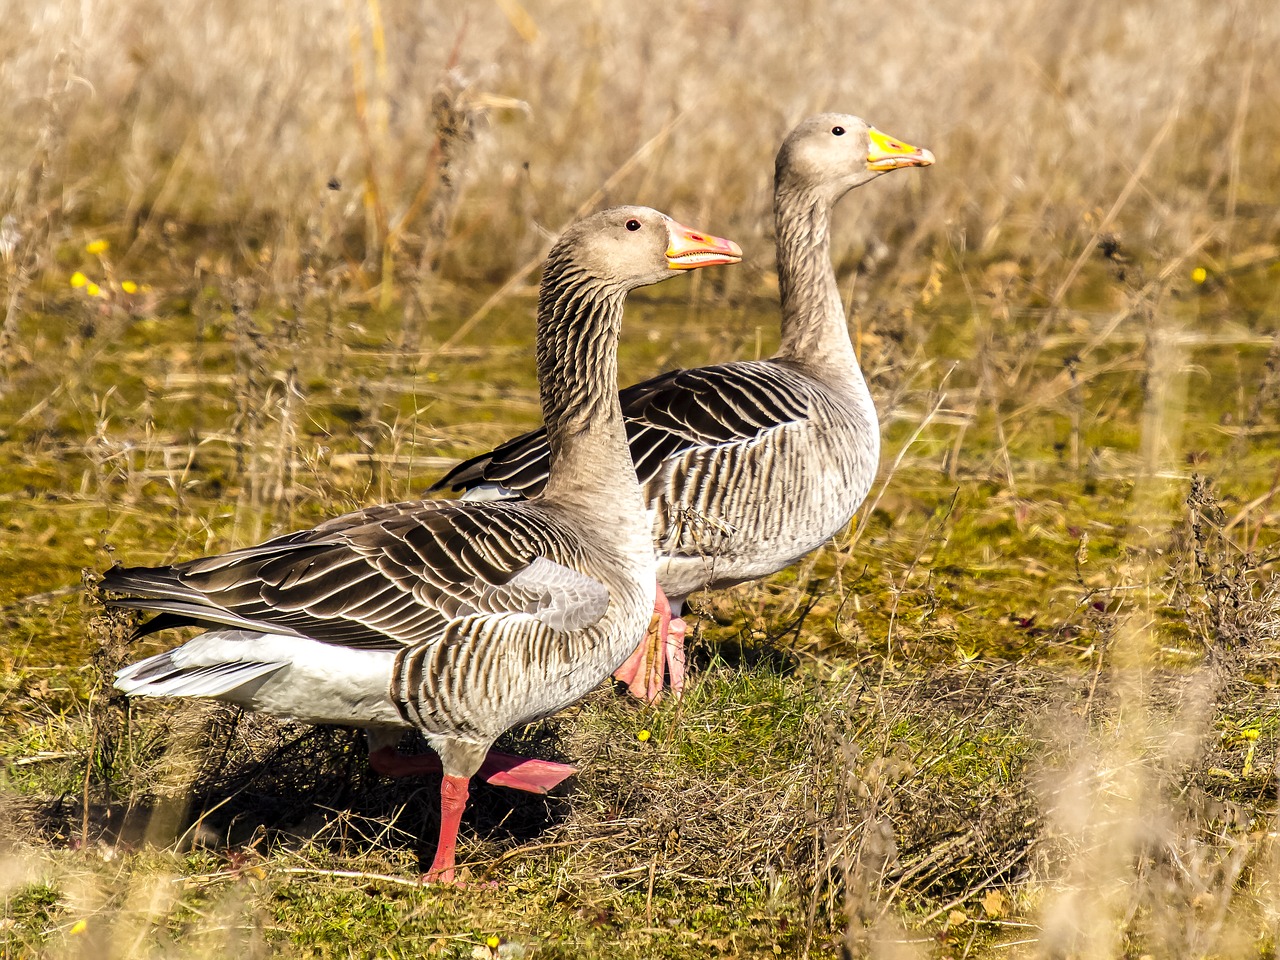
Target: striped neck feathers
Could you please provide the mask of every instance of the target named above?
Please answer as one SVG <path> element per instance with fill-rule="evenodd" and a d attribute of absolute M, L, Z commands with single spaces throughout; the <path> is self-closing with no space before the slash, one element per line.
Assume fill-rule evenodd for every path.
<path fill-rule="evenodd" d="M 847 323 L 830 257 L 830 221 L 834 199 L 816 192 L 780 186 L 775 193 L 775 220 L 776 252 L 782 313 L 781 342 L 776 358 L 788 361 L 836 385 L 848 384 L 851 377 L 862 380 L 848 332 Z"/>
<path fill-rule="evenodd" d="M 541 285 L 538 314 L 537 363 L 540 395 L 549 448 L 548 498 L 589 504 L 608 497 L 615 508 L 629 476 L 636 496 L 624 498 L 628 508 L 640 500 L 617 392 L 617 345 L 627 287 L 584 274 L 573 263 L 549 259 Z"/>

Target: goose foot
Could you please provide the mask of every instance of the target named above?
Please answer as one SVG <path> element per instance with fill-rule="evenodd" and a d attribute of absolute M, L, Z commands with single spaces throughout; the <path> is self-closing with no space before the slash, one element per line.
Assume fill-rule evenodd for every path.
<path fill-rule="evenodd" d="M 497 751 L 489 751 L 477 774 L 490 784 L 544 795 L 577 771 L 575 767 L 550 761 L 522 757 Z M 441 773 L 443 768 L 439 757 L 434 753 L 407 755 L 398 753 L 394 747 L 387 746 L 369 752 L 370 767 L 377 773 L 394 778 Z"/>
<path fill-rule="evenodd" d="M 570 776 L 577 772 L 577 768 L 566 764 L 489 751 L 477 774 L 488 783 L 533 793 L 546 794 Z"/>
<path fill-rule="evenodd" d="M 654 609 L 658 618 L 657 630 L 647 631 L 639 646 L 614 673 L 615 679 L 624 684 L 632 696 L 649 703 L 656 703 L 661 699 L 664 685 L 664 676 L 669 674 L 672 693 L 677 699 L 682 695 L 685 675 L 685 658 L 684 641 L 687 627 L 683 619 L 675 615 L 671 604 L 659 586 Z"/>

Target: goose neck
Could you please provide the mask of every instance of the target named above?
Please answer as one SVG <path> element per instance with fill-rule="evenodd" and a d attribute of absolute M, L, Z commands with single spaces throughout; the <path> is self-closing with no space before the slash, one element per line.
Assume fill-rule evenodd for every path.
<path fill-rule="evenodd" d="M 635 539 L 651 553 L 646 515 L 629 449 L 617 389 L 617 347 L 626 288 L 575 272 L 572 268 L 551 264 L 544 276 L 539 303 L 537 362 L 540 394 L 549 447 L 549 474 L 544 496 L 550 502 L 572 506 L 575 515 L 589 522 L 605 524 L 623 539 Z"/>
<path fill-rule="evenodd" d="M 775 201 L 776 252 L 782 312 L 781 342 L 777 358 L 791 362 L 814 374 L 839 384 L 861 376 L 848 332 L 847 323 L 830 257 L 830 228 L 832 200 L 812 192 L 778 189 Z"/>

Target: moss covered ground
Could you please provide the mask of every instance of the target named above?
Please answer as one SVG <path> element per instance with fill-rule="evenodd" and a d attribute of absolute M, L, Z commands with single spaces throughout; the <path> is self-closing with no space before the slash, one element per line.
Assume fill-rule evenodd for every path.
<path fill-rule="evenodd" d="M 1186 275 L 1146 290 L 1101 257 L 1086 270 L 1091 298 L 1047 322 L 1031 291 L 1014 310 L 973 302 L 956 274 L 896 293 L 885 310 L 851 304 L 887 440 L 879 484 L 849 533 L 773 579 L 695 600 L 694 680 L 685 699 L 645 709 L 603 689 L 568 713 L 513 736 L 515 744 L 579 764 L 582 773 L 548 800 L 479 787 L 460 850 L 476 889 L 438 890 L 414 885 L 435 834 L 433 785 L 382 782 L 367 770 L 357 734 L 290 727 L 214 708 L 113 702 L 103 672 L 168 640 L 127 645 L 82 589 L 82 577 L 117 561 L 152 564 L 225 549 L 365 503 L 417 495 L 451 460 L 536 422 L 529 294 L 518 294 L 449 343 L 481 298 L 446 289 L 437 325 L 411 350 L 400 317 L 324 292 L 286 300 L 230 283 L 137 305 L 51 288 L 20 324 L 3 394 L 0 714 L 3 718 L 5 955 L 600 956 L 825 956 L 891 952 L 1009 956 L 1084 938 L 1070 911 L 1092 909 L 1136 952 L 1209 945 L 1232 955 L 1270 956 L 1276 714 L 1276 366 L 1274 264 L 1232 281 L 1202 284 Z M 718 301 L 713 285 L 692 300 L 669 285 L 633 304 L 623 345 L 622 374 L 767 352 L 775 335 L 768 299 Z M 1130 883 L 1119 919 L 1102 891 Z"/>

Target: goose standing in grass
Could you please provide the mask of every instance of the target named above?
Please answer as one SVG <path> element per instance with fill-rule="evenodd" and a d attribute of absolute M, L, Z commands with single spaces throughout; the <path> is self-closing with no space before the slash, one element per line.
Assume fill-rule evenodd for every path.
<path fill-rule="evenodd" d="M 772 358 L 672 371 L 623 390 L 620 398 L 633 460 L 648 505 L 658 563 L 658 634 L 654 644 L 646 638 L 615 675 L 635 696 L 654 702 L 661 694 L 666 666 L 676 696 L 683 686 L 685 625 L 679 614 L 690 593 L 753 580 L 785 568 L 845 528 L 868 493 L 878 467 L 880 440 L 876 411 L 852 345 L 830 257 L 830 217 L 835 204 L 843 195 L 893 169 L 933 164 L 933 154 L 885 135 L 850 114 L 821 114 L 801 122 L 783 141 L 775 165 L 775 232 L 782 314 L 780 348 Z M 546 429 L 538 429 L 458 465 L 431 488 L 462 490 L 475 499 L 536 496 L 548 481 L 549 447 Z"/>
<path fill-rule="evenodd" d="M 558 711 L 592 690 L 630 654 L 654 607 L 655 567 L 647 514 L 631 464 L 618 398 L 615 353 L 626 293 L 697 267 L 739 261 L 737 244 L 691 230 L 646 207 L 618 207 L 569 227 L 548 256 L 540 289 L 536 351 L 541 400 L 548 431 L 549 473 L 540 497 L 503 503 L 416 501 L 367 508 L 246 549 L 172 566 L 108 570 L 102 584 L 114 604 L 159 612 L 141 632 L 192 624 L 215 628 L 174 649 L 119 670 L 115 686 L 130 695 L 211 697 L 302 722 L 350 724 L 368 729 L 374 768 L 395 775 L 425 772 L 436 764 L 395 754 L 394 743 L 406 728 L 420 729 L 442 766 L 440 843 L 425 880 L 453 882 L 457 832 L 472 775 L 481 772 L 493 782 L 543 792 L 573 769 L 488 752 L 503 731 Z"/>

